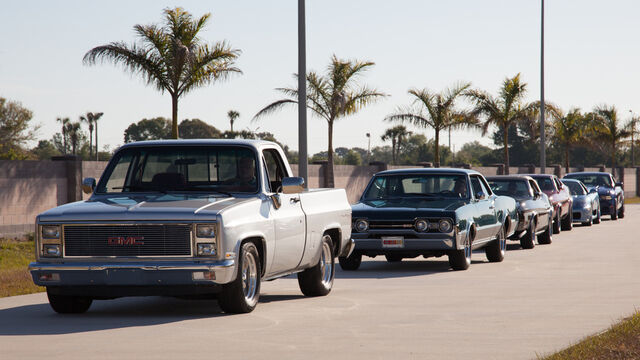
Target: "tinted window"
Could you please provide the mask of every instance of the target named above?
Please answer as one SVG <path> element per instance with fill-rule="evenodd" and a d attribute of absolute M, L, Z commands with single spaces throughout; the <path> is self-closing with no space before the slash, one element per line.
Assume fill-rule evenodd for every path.
<path fill-rule="evenodd" d="M 545 177 L 543 178 L 535 178 L 535 179 L 539 186 L 543 191 L 553 191 L 557 190 L 552 179 L 550 178 Z"/>
<path fill-rule="evenodd" d="M 369 200 L 374 199 L 401 197 L 435 197 L 468 198 L 468 184 L 464 175 L 448 174 L 400 174 L 396 175 L 390 175 L 376 176 L 362 198 Z"/>
<path fill-rule="evenodd" d="M 566 178 L 575 179 L 580 181 L 589 187 L 601 186 L 608 187 L 612 187 L 611 177 L 607 174 L 572 174 L 566 176 Z"/>
<path fill-rule="evenodd" d="M 490 180 L 489 184 L 494 193 L 501 195 L 522 198 L 527 197 L 531 197 L 534 195 L 530 190 L 526 180 L 508 180 Z"/>
<path fill-rule="evenodd" d="M 161 191 L 209 191 L 254 192 L 258 190 L 255 154 L 251 149 L 242 147 L 183 147 L 162 146 L 158 147 L 137 147 L 129 148 L 119 152 L 109 164 L 97 188 L 97 193 L 156 192 Z"/>
<path fill-rule="evenodd" d="M 489 195 L 488 191 L 484 188 L 480 179 L 478 176 L 471 176 L 471 183 L 474 195 L 476 195 L 481 192 L 482 193 L 483 193 L 485 197 Z"/>
<path fill-rule="evenodd" d="M 568 182 L 563 182 L 569 189 L 571 193 L 571 195 L 586 195 L 587 192 L 585 190 L 580 183 L 571 181 L 566 181 Z"/>

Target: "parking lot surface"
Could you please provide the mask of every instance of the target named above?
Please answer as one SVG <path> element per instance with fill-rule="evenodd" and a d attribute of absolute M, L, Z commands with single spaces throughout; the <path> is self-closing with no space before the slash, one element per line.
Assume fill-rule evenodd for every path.
<path fill-rule="evenodd" d="M 572 231 L 555 235 L 551 245 L 539 245 L 531 250 L 521 250 L 517 242 L 509 242 L 507 255 L 503 263 L 488 263 L 483 252 L 474 252 L 472 265 L 468 271 L 450 271 L 446 258 L 411 259 L 391 264 L 381 258 L 364 258 L 360 270 L 348 273 L 337 268 L 333 292 L 326 297 L 306 298 L 301 295 L 295 276 L 263 283 L 261 301 L 253 314 L 227 315 L 221 312 L 214 300 L 188 300 L 154 297 L 95 301 L 88 313 L 80 315 L 58 315 L 51 310 L 43 293 L 0 299 L 0 359 L 93 359 L 108 358 L 131 359 L 185 358 L 194 359 L 314 359 L 318 358 L 385 359 L 527 359 L 565 347 L 587 335 L 599 332 L 640 307 L 640 251 L 637 225 L 640 218 L 640 205 L 628 205 L 625 219 L 587 227 L 575 226 Z"/>

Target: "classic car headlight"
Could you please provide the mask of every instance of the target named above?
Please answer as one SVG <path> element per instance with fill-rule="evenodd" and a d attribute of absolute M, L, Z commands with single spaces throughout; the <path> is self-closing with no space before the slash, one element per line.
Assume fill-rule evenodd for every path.
<path fill-rule="evenodd" d="M 448 233 L 449 232 L 453 229 L 453 225 L 451 221 L 446 219 L 440 219 L 438 227 L 440 232 Z"/>
<path fill-rule="evenodd" d="M 56 225 L 54 226 L 48 225 L 44 225 L 46 226 L 42 226 L 41 230 L 42 238 L 45 239 L 59 239 L 60 237 L 60 226 Z"/>
<path fill-rule="evenodd" d="M 368 230 L 369 226 L 369 224 L 367 220 L 363 219 L 357 219 L 354 225 L 355 230 L 359 232 L 364 232 Z"/>
<path fill-rule="evenodd" d="M 216 224 L 197 224 L 195 227 L 196 249 L 196 256 L 216 256 L 217 254 Z"/>
<path fill-rule="evenodd" d="M 421 232 L 425 231 L 427 230 L 429 226 L 429 222 L 427 220 L 423 219 L 417 219 L 414 225 L 416 231 Z"/>
<path fill-rule="evenodd" d="M 196 227 L 196 237 L 201 238 L 215 238 L 215 225 L 213 224 L 198 224 Z"/>

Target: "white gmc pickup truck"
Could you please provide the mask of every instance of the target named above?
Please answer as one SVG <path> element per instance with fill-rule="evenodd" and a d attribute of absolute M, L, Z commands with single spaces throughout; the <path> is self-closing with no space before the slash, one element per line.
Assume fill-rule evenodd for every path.
<path fill-rule="evenodd" d="M 304 190 L 303 178 L 294 177 L 285 156 L 277 144 L 264 141 L 234 140 L 171 140 L 141 142 L 124 145 L 115 153 L 98 182 L 91 178 L 83 180 L 83 191 L 92 194 L 89 200 L 66 204 L 44 212 L 37 217 L 36 262 L 29 264 L 34 283 L 46 287 L 50 305 L 58 313 L 81 313 L 88 310 L 93 300 L 130 296 L 216 296 L 223 311 L 233 313 L 251 312 L 258 303 L 261 282 L 296 273 L 301 290 L 307 296 L 327 295 L 333 287 L 335 256 L 349 256 L 354 246 L 351 237 L 351 208 L 343 189 Z"/>

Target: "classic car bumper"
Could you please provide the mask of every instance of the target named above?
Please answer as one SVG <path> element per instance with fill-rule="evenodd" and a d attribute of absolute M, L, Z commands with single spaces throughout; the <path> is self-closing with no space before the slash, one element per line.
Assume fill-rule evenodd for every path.
<path fill-rule="evenodd" d="M 461 244 L 467 232 L 455 234 L 455 232 L 449 233 L 419 233 L 411 231 L 388 231 L 371 231 L 367 233 L 352 233 L 352 237 L 355 242 L 354 252 L 363 251 L 396 252 L 401 251 L 414 251 L 418 252 L 423 251 L 430 251 L 453 250 L 458 248 L 458 244 Z M 384 240 L 390 238 L 402 238 L 402 246 L 393 244 L 389 245 L 384 245 Z"/>
<path fill-rule="evenodd" d="M 593 217 L 591 208 L 582 208 L 578 209 L 574 208 L 573 211 L 573 222 L 586 222 Z"/>
<path fill-rule="evenodd" d="M 83 263 L 79 262 L 58 264 L 37 262 L 31 263 L 29 267 L 34 283 L 41 286 L 101 286 L 105 285 L 114 286 L 158 286 L 223 284 L 231 282 L 235 277 L 235 260 L 225 260 L 199 263 L 187 262 L 159 262 L 151 263 L 145 262 L 129 263 L 99 262 Z"/>

